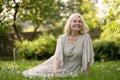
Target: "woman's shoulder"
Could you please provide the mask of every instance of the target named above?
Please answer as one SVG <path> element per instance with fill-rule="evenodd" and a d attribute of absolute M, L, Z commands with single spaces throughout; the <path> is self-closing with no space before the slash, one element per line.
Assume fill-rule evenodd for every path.
<path fill-rule="evenodd" d="M 81 35 L 85 38 L 90 38 L 90 37 L 89 33 L 85 33 Z"/>
<path fill-rule="evenodd" d="M 58 41 L 64 43 L 66 39 L 67 34 L 66 36 L 66 34 L 63 34 L 58 37 Z"/>
<path fill-rule="evenodd" d="M 62 39 L 66 38 L 67 34 L 63 34 L 58 37 L 60 38 L 64 38 Z"/>
<path fill-rule="evenodd" d="M 87 33 L 85 33 L 81 34 L 81 35 L 86 37 L 91 36 Z"/>

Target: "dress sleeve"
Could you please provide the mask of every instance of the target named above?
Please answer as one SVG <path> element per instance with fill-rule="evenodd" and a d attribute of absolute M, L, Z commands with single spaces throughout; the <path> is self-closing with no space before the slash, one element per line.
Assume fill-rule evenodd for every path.
<path fill-rule="evenodd" d="M 87 68 L 88 63 L 90 63 L 90 67 L 94 62 L 94 53 L 91 39 L 88 33 L 87 36 L 86 36 L 83 44 L 84 46 L 82 60 L 82 71 L 86 70 Z"/>
<path fill-rule="evenodd" d="M 63 64 L 63 38 L 60 36 L 57 41 L 56 50 L 55 51 L 54 58 L 55 58 L 60 61 L 60 66 L 64 65 Z"/>

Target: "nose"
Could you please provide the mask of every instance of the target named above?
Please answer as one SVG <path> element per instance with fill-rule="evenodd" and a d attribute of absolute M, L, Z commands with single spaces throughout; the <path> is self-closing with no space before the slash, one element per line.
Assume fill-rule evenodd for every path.
<path fill-rule="evenodd" d="M 78 21 L 76 21 L 76 24 L 80 24 L 80 22 Z"/>

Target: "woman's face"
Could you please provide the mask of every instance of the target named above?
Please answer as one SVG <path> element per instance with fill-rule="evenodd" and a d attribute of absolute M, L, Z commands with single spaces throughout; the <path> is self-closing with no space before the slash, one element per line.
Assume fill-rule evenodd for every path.
<path fill-rule="evenodd" d="M 79 31 L 82 29 L 83 23 L 80 17 L 78 16 L 74 16 L 71 22 L 70 26 L 72 30 Z"/>

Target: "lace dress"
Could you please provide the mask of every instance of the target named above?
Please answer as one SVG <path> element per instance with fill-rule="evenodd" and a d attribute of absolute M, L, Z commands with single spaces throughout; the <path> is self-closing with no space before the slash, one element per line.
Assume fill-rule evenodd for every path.
<path fill-rule="evenodd" d="M 88 33 L 84 33 L 86 34 L 81 34 L 79 39 L 72 45 L 68 44 L 68 36 L 65 34 L 61 35 L 58 39 L 56 49 L 55 54 L 47 60 L 41 64 L 30 69 L 23 71 L 23 73 L 22 74 L 27 77 L 33 77 L 37 76 L 42 77 L 51 77 L 51 75 L 53 71 L 53 61 L 55 56 L 58 60 L 60 60 L 61 63 L 57 73 L 56 76 L 57 77 L 75 76 L 80 72 L 80 73 L 87 69 L 87 63 L 90 62 L 90 66 L 94 61 L 94 55 L 91 39 Z"/>

